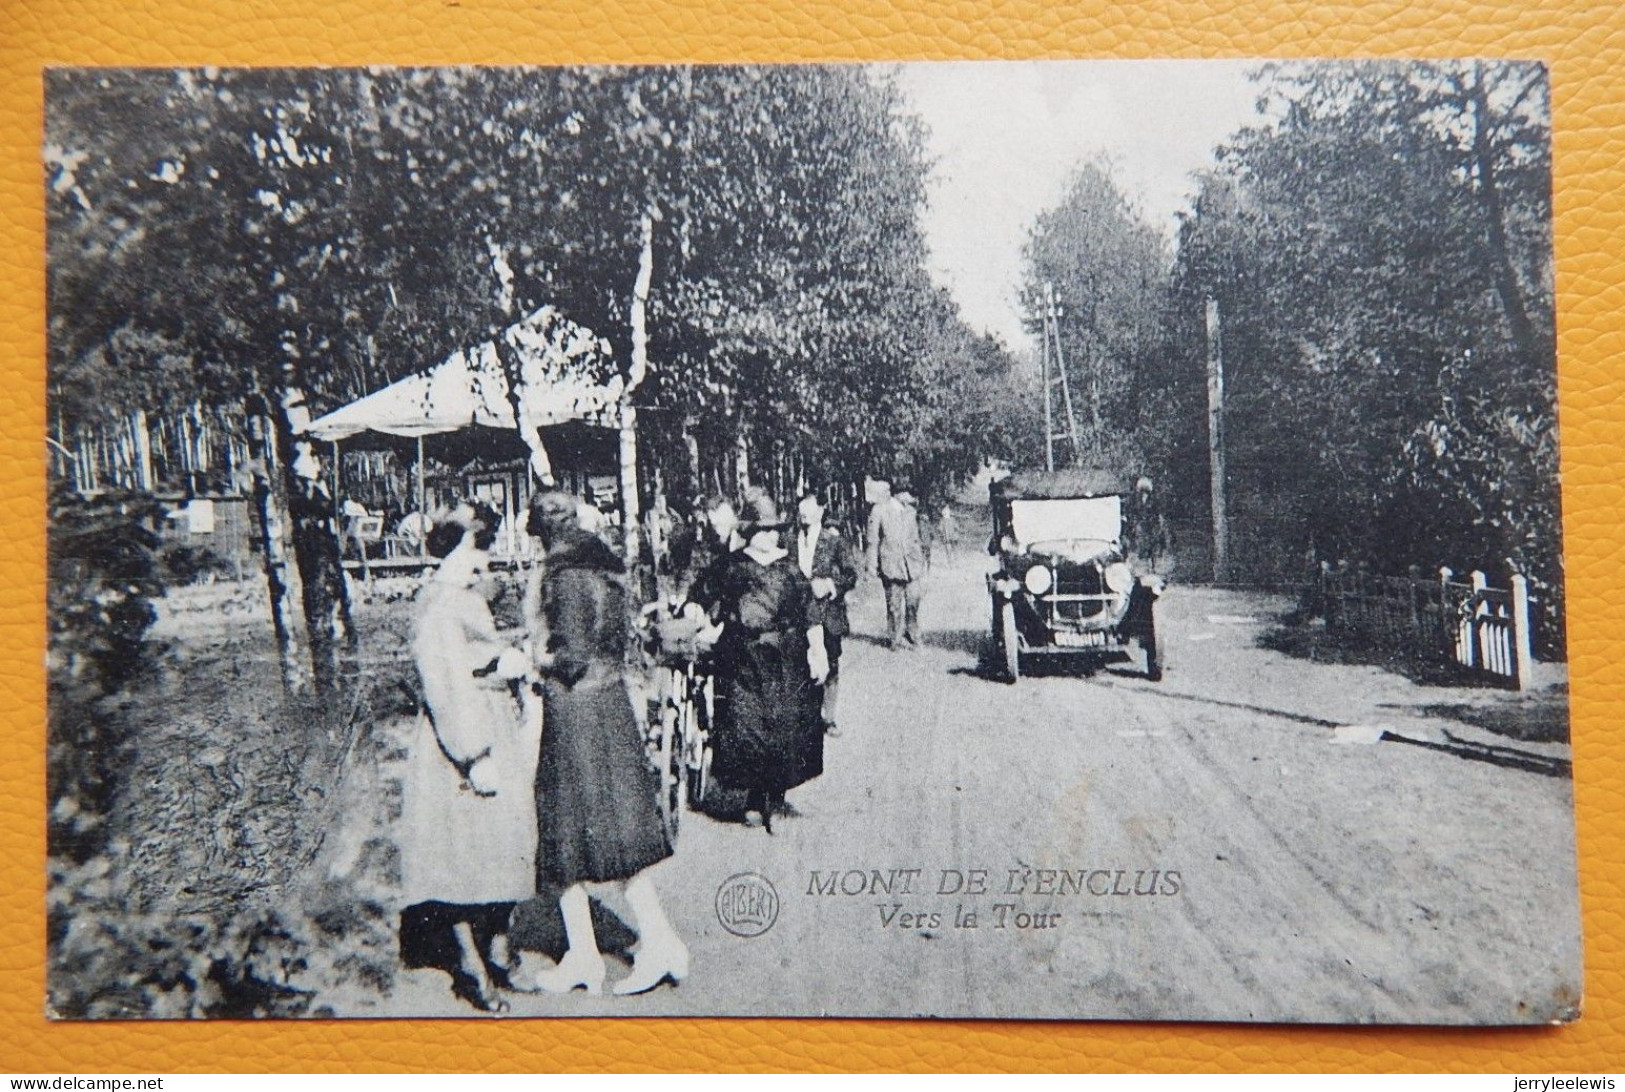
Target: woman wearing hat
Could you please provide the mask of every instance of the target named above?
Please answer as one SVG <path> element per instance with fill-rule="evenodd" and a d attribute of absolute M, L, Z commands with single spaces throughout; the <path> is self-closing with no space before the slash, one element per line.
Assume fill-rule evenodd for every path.
<path fill-rule="evenodd" d="M 580 527 L 575 499 L 560 492 L 544 492 L 532 497 L 528 528 L 546 550 L 540 594 L 537 668 L 543 679 L 543 730 L 535 782 L 536 819 L 540 833 L 535 890 L 563 890 L 560 902 L 569 948 L 556 967 L 514 984 L 552 992 L 601 991 L 606 971 L 593 928 L 586 883 L 622 881 L 639 941 L 632 972 L 613 987 L 615 994 L 640 993 L 687 977 L 689 952 L 668 921 L 649 875 L 650 868 L 673 851 L 658 806 L 659 776 L 650 763 L 623 675 L 628 633 L 623 563 L 603 541 Z"/>
<path fill-rule="evenodd" d="M 810 582 L 779 542 L 784 523 L 771 499 L 759 490 L 748 496 L 740 518 L 745 547 L 721 557 L 704 582 L 701 604 L 721 628 L 713 653 L 717 685 L 716 719 L 712 735 L 714 777 L 747 793 L 746 823 L 759 822 L 768 832 L 787 791 L 821 774 L 823 767 L 823 731 L 820 719 L 821 686 L 829 670 L 821 625 L 811 625 L 812 592 Z"/>
<path fill-rule="evenodd" d="M 440 522 L 426 537 L 427 550 L 442 561 L 425 588 L 412 646 L 426 707 L 410 746 L 404 772 L 400 845 L 403 887 L 408 906 L 402 915 L 402 950 L 408 965 L 435 965 L 449 933 L 456 939 L 453 991 L 479 1009 L 502 1012 L 506 1006 L 493 987 L 486 959 L 499 968 L 506 962 L 508 922 L 515 902 L 532 897 L 537 833 L 532 788 L 538 739 L 534 728 L 523 720 L 505 682 L 526 674 L 527 657 L 500 640 L 484 592 L 488 548 L 495 537 L 498 518 L 491 509 L 464 506 Z"/>

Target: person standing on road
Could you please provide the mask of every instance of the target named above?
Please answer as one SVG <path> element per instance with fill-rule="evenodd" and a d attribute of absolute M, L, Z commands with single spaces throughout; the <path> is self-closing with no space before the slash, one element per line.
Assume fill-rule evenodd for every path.
<path fill-rule="evenodd" d="M 639 939 L 632 972 L 613 987 L 614 994 L 640 994 L 668 980 L 679 984 L 689 972 L 689 952 L 668 921 L 648 871 L 673 851 L 659 807 L 660 778 L 645 756 L 643 735 L 626 686 L 624 663 L 628 634 L 623 563 L 603 541 L 580 527 L 575 499 L 556 491 L 533 496 L 527 528 L 546 550 L 540 604 L 543 649 L 533 649 L 533 660 L 542 679 L 544 725 L 535 780 L 535 804 L 539 836 L 535 891 L 563 890 L 560 902 L 569 948 L 555 967 L 525 978 L 515 974 L 514 987 L 564 993 L 579 988 L 601 992 L 606 968 L 594 932 L 586 883 L 625 881 L 625 895 Z"/>
<path fill-rule="evenodd" d="M 748 499 L 742 523 L 745 547 L 722 556 L 692 593 L 715 623 L 713 657 L 717 686 L 713 773 L 720 782 L 746 791 L 746 825 L 760 824 L 771 834 L 773 815 L 783 807 L 785 792 L 823 773 L 823 733 L 819 718 L 820 687 L 829 670 L 822 626 L 810 622 L 811 584 L 779 542 L 784 525 L 772 500 L 758 491 Z"/>
<path fill-rule="evenodd" d="M 887 610 L 889 646 L 893 649 L 918 648 L 920 640 L 918 615 L 927 567 L 927 559 L 913 496 L 906 483 L 898 483 L 889 495 L 877 501 L 870 519 L 870 568 L 878 574 L 884 589 Z"/>
<path fill-rule="evenodd" d="M 828 669 L 823 688 L 820 717 L 825 733 L 832 737 L 839 735 L 836 718 L 840 665 L 843 637 L 851 631 L 845 598 L 857 583 L 858 566 L 851 546 L 835 527 L 824 525 L 825 508 L 816 492 L 808 490 L 798 503 L 799 528 L 795 540 L 795 561 L 802 573 L 811 583 L 812 599 L 809 609 L 809 623 L 822 626 Z"/>
<path fill-rule="evenodd" d="M 739 515 L 734 503 L 719 492 L 703 496 L 696 502 L 693 519 L 679 568 L 678 590 L 681 595 L 696 603 L 706 597 L 706 585 L 714 576 L 724 559 L 745 546 L 746 541 L 741 532 Z"/>
<path fill-rule="evenodd" d="M 1167 522 L 1155 495 L 1151 478 L 1142 476 L 1136 481 L 1127 519 L 1131 552 L 1144 566 L 1146 571 L 1165 577 L 1171 575 L 1173 568 L 1172 541 Z"/>
<path fill-rule="evenodd" d="M 891 489 L 889 480 L 866 477 L 864 484 L 864 498 L 869 507 L 868 518 L 864 529 L 863 544 L 866 562 L 865 572 L 876 572 L 876 548 L 879 535 L 879 523 L 884 509 L 891 501 Z"/>
<path fill-rule="evenodd" d="M 531 787 L 539 739 L 506 689 L 506 680 L 522 678 L 528 670 L 525 655 L 499 638 L 483 589 L 498 518 L 493 510 L 464 506 L 427 533 L 427 550 L 442 561 L 426 585 L 412 645 L 426 709 L 410 745 L 404 773 L 400 845 L 403 891 L 409 906 L 402 912 L 402 955 L 409 966 L 439 965 L 443 934 L 449 930 L 456 943 L 457 964 L 451 968 L 454 993 L 481 1010 L 499 1012 L 507 1007 L 494 988 L 490 970 L 506 971 L 509 958 L 506 932 L 514 905 L 532 895 L 537 834 Z"/>

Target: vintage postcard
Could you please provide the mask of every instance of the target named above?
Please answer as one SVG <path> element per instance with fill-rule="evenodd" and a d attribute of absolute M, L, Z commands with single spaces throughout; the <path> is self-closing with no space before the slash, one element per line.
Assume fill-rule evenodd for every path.
<path fill-rule="evenodd" d="M 59 1019 L 656 1015 L 946 1017 L 1497 1025 L 1566 1022 L 1580 1014 L 1582 975 L 1569 735 L 1556 413 L 1549 72 L 1538 63 L 1465 59 L 1418 62 L 1094 62 L 522 68 L 54 69 L 45 73 L 50 455 L 48 1012 Z"/>

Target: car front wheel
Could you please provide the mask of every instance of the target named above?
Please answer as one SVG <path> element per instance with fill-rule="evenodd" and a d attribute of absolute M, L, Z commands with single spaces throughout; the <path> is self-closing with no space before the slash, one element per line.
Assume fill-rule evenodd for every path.
<path fill-rule="evenodd" d="M 999 611 L 1000 644 L 1002 648 L 1006 675 L 1011 684 L 1020 680 L 1019 647 L 1019 636 L 1017 631 L 1013 601 L 1004 600 Z"/>
<path fill-rule="evenodd" d="M 1163 675 L 1163 663 L 1155 626 L 1154 617 L 1148 609 L 1140 641 L 1144 654 L 1147 680 L 1155 682 L 1161 680 Z"/>

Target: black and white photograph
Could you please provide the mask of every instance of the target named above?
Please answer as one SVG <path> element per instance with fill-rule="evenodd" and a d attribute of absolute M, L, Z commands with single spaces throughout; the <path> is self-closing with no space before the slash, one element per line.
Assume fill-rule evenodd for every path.
<path fill-rule="evenodd" d="M 56 68 L 45 71 L 49 486 L 46 1014 L 57 1020 L 757 1016 L 1519 1025 L 1577 1020 L 1583 987 L 1569 720 L 1556 384 L 1550 72 L 1540 62 L 1465 59 L 1416 61 L 1070 61 L 626 67 Z"/>

